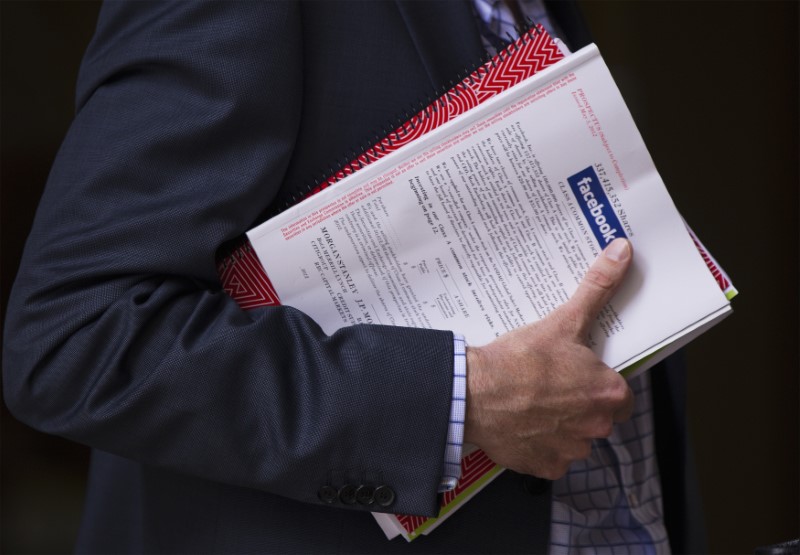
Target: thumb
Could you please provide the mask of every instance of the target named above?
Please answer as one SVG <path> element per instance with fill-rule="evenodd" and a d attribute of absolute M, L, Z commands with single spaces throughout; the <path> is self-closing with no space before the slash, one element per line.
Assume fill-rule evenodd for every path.
<path fill-rule="evenodd" d="M 585 338 L 601 310 L 609 301 L 623 280 L 632 260 L 632 248 L 630 242 L 622 237 L 611 242 L 594 262 L 587 272 L 570 300 L 562 306 L 567 320 L 578 325 L 575 331 L 580 337 Z"/>

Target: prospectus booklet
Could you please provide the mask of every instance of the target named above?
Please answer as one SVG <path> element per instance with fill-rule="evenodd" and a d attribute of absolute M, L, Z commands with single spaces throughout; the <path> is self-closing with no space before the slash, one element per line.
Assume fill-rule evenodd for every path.
<path fill-rule="evenodd" d="M 592 261 L 609 242 L 618 237 L 630 238 L 635 252 L 633 267 L 622 288 L 599 316 L 590 337 L 593 348 L 610 367 L 633 374 L 650 366 L 729 314 L 734 289 L 683 222 L 595 45 L 590 45 L 378 160 L 250 231 L 247 236 L 282 304 L 294 306 L 313 317 L 328 334 L 350 324 L 369 323 L 453 330 L 464 334 L 469 345 L 482 345 L 517 327 L 538 320 L 569 298 Z M 472 481 L 443 506 L 443 517 L 483 486 L 499 471 L 480 451 L 465 450 L 481 471 L 469 472 Z M 377 517 L 388 536 L 400 533 L 409 540 L 433 528 L 442 518 L 408 522 L 385 515 Z"/>

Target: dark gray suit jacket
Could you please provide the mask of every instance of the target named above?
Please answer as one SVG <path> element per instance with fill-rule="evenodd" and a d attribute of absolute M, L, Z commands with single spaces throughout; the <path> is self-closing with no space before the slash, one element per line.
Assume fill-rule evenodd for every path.
<path fill-rule="evenodd" d="M 448 332 L 375 326 L 349 327 L 327 338 L 309 318 L 288 306 L 244 312 L 219 289 L 214 263 L 216 250 L 284 206 L 353 149 L 370 141 L 388 123 L 475 64 L 482 51 L 471 8 L 467 2 L 394 2 L 350 3 L 112 3 L 105 6 L 79 75 L 77 116 L 56 160 L 31 233 L 9 307 L 5 341 L 4 382 L 6 401 L 16 416 L 38 429 L 95 447 L 80 552 L 535 552 L 547 549 L 550 501 L 542 481 L 507 473 L 431 536 L 409 544 L 386 541 L 368 512 L 376 507 L 324 503 L 318 496 L 323 485 L 388 485 L 397 495 L 388 512 L 435 514 L 452 381 L 452 335 Z"/>

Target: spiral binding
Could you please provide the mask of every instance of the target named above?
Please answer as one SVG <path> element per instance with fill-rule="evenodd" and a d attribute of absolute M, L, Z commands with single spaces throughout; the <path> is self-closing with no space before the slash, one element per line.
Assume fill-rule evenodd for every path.
<path fill-rule="evenodd" d="M 453 94 L 457 96 L 468 90 L 465 80 L 473 86 L 491 74 L 488 65 L 493 69 L 497 67 L 498 61 L 505 62 L 519 47 L 519 42 L 527 44 L 532 39 L 534 34 L 539 35 L 545 32 L 542 27 L 529 18 L 525 18 L 525 26 L 517 29 L 520 36 L 516 39 L 509 35 L 509 44 L 495 55 L 485 51 L 471 66 L 466 67 L 445 85 L 441 86 L 411 105 L 378 129 L 359 147 L 336 159 L 315 174 L 329 176 L 321 179 L 314 177 L 308 180 L 304 186 L 289 193 L 283 204 L 267 212 L 267 218 L 272 217 L 319 191 L 337 183 L 349 175 L 382 157 L 386 152 L 385 142 L 393 148 L 393 137 L 398 140 L 415 129 L 425 119 L 433 118 L 438 110 L 447 106 L 445 98 L 450 99 Z M 221 247 L 217 254 L 217 267 L 220 272 L 227 270 L 228 266 L 244 256 L 252 254 L 252 248 L 245 237 L 231 242 Z M 406 131 L 406 124 L 410 127 L 411 131 Z"/>

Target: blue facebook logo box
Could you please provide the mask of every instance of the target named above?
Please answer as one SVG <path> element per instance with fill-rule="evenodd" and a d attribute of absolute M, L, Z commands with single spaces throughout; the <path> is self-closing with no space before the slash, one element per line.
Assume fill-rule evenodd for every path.
<path fill-rule="evenodd" d="M 627 237 L 603 189 L 600 181 L 593 167 L 589 166 L 583 170 L 567 178 L 570 187 L 594 235 L 602 248 L 615 239 L 622 237 Z"/>

